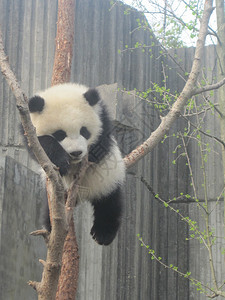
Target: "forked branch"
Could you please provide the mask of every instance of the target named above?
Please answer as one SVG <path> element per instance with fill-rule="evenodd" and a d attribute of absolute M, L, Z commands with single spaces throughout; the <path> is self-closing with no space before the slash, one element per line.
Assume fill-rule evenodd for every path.
<path fill-rule="evenodd" d="M 199 34 L 196 46 L 195 54 L 191 71 L 188 79 L 182 91 L 176 101 L 167 115 L 161 119 L 161 123 L 155 131 L 153 131 L 149 138 L 124 158 L 125 163 L 128 168 L 132 166 L 141 159 L 155 147 L 163 138 L 166 133 L 171 127 L 175 120 L 179 118 L 182 112 L 183 107 L 192 96 L 196 94 L 197 81 L 201 68 L 201 63 L 204 51 L 205 40 L 208 33 L 208 25 L 211 14 L 213 10 L 212 4 L 213 0 L 206 0 L 204 7 L 203 16 L 201 22 Z"/>

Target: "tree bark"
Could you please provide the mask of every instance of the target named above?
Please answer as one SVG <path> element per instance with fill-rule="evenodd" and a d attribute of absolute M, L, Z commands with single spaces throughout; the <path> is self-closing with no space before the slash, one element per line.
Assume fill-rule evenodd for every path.
<path fill-rule="evenodd" d="M 56 45 L 52 79 L 52 85 L 65 83 L 70 81 L 73 52 L 74 33 L 75 17 L 75 0 L 58 0 L 58 15 L 57 26 Z M 62 260 L 62 266 L 57 289 L 56 300 L 71 299 L 75 300 L 79 271 L 79 262 L 78 247 L 75 234 L 73 216 L 70 216 L 69 230 L 64 244 Z M 51 208 L 51 198 L 48 202 Z"/>
<path fill-rule="evenodd" d="M 52 81 L 52 85 L 68 82 L 70 81 L 72 60 L 73 54 L 74 29 L 75 9 L 75 0 L 58 0 L 58 11 L 57 28 L 56 43 L 54 64 L 53 68 Z"/>
<path fill-rule="evenodd" d="M 67 300 L 71 299 L 74 300 L 75 298 L 77 288 L 79 272 L 79 260 L 78 247 L 75 234 L 74 223 L 73 219 L 72 217 L 69 227 L 69 231 L 66 238 L 64 245 L 63 255 L 62 260 L 62 264 L 61 273 L 59 281 L 58 288 L 56 296 L 56 299 L 61 300 Z"/>

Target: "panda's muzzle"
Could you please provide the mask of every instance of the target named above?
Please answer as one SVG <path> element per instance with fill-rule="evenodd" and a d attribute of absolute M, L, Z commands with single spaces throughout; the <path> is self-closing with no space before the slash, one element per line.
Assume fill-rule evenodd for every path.
<path fill-rule="evenodd" d="M 83 152 L 81 151 L 73 151 L 75 152 L 71 152 L 70 155 L 73 157 L 71 158 L 78 160 L 76 159 L 80 159 Z"/>

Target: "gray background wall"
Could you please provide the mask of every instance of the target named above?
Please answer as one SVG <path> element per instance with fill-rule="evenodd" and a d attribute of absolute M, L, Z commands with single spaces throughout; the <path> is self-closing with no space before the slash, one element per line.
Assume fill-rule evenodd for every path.
<path fill-rule="evenodd" d="M 155 200 L 140 180 L 140 176 L 144 176 L 155 190 L 165 199 L 172 198 L 182 193 L 191 193 L 190 180 L 185 159 L 180 159 L 175 166 L 171 163 L 175 158 L 173 151 L 179 143 L 178 139 L 172 138 L 162 143 L 140 162 L 128 171 L 125 189 L 125 208 L 122 225 L 117 238 L 110 247 L 99 247 L 89 236 L 92 220 L 92 210 L 87 204 L 83 204 L 75 210 L 75 219 L 80 255 L 80 273 L 77 299 L 88 300 L 125 299 L 142 300 L 204 299 L 189 282 L 171 271 L 166 270 L 155 262 L 151 260 L 147 250 L 141 247 L 136 235 L 140 233 L 143 238 L 163 259 L 165 263 L 176 265 L 182 272 L 191 271 L 193 276 L 207 283 L 212 282 L 208 265 L 208 257 L 204 248 L 195 240 L 186 241 L 189 229 L 176 215 Z M 148 31 L 134 30 L 137 26 L 137 19 L 142 17 L 135 11 L 125 16 L 125 6 L 116 6 L 111 11 L 109 1 L 99 0 L 76 0 L 74 56 L 72 70 L 72 80 L 92 86 L 107 85 L 99 87 L 103 97 L 116 104 L 115 117 L 118 123 L 116 133 L 124 155 L 146 138 L 160 123 L 159 116 L 147 102 L 141 101 L 134 96 L 118 90 L 118 86 L 130 90 L 136 89 L 145 90 L 152 81 L 163 86 L 163 65 L 169 64 L 167 86 L 173 91 L 180 91 L 184 84 L 185 72 L 190 70 L 194 49 L 183 49 L 171 51 L 172 56 L 178 55 L 179 66 L 172 60 L 162 56 L 156 40 Z M 19 119 L 13 96 L 2 76 L 0 74 L 0 133 L 1 173 L 0 208 L 0 275 L 0 299 L 36 299 L 35 293 L 26 285 L 26 280 L 39 280 L 41 268 L 36 260 L 45 256 L 45 244 L 29 237 L 28 233 L 40 225 L 39 212 L 42 206 L 38 175 L 31 171 L 37 171 L 37 166 L 28 155 L 18 130 Z M 2 28 L 5 47 L 10 63 L 27 95 L 31 96 L 35 91 L 50 85 L 54 54 L 54 42 L 56 30 L 57 8 L 57 1 L 23 0 L 0 0 L 0 23 Z M 215 206 L 216 200 L 223 188 L 223 176 L 221 166 L 220 146 L 205 137 L 203 141 L 212 143 L 213 149 L 209 156 L 209 166 L 207 170 L 210 204 L 214 210 L 210 217 L 217 236 L 223 236 L 223 206 L 221 200 Z M 199 150 L 195 143 L 190 143 L 189 148 L 193 166 L 194 178 L 198 181 L 198 199 L 203 200 L 202 180 L 200 169 Z M 197 207 L 195 203 L 182 200 L 172 205 L 192 219 L 200 221 L 200 228 L 203 228 L 202 212 Z M 214 47 L 208 47 L 205 56 L 205 73 L 211 82 L 216 75 L 216 56 Z M 222 282 L 224 278 L 224 264 L 221 254 L 222 240 L 218 240 L 214 253 L 218 278 Z M 210 113 L 205 116 L 204 128 L 219 137 L 219 125 L 217 117 Z M 142 53 L 141 49 L 131 52 L 118 53 L 118 49 L 134 46 L 137 41 L 151 46 L 151 52 Z M 184 120 L 180 120 L 171 128 L 171 134 L 187 126 Z M 18 173 L 25 176 L 20 185 L 16 185 Z M 12 266 L 11 273 L 6 270 L 6 265 Z M 25 247 L 26 256 L 20 251 L 21 247 Z"/>

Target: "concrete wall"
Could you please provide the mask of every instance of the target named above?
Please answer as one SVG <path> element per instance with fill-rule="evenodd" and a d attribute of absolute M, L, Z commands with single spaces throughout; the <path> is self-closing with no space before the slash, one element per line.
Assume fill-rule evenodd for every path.
<path fill-rule="evenodd" d="M 40 280 L 41 277 L 42 267 L 38 260 L 46 257 L 46 250 L 41 237 L 35 238 L 29 235 L 29 233 L 41 227 L 40 213 L 45 205 L 43 200 L 44 196 L 43 191 L 40 186 L 40 179 L 38 175 L 13 159 L 9 157 L 1 157 L 0 162 L 0 250 L 0 298 L 9 300 L 14 299 L 36 299 L 36 293 L 26 284 L 30 280 Z"/>

